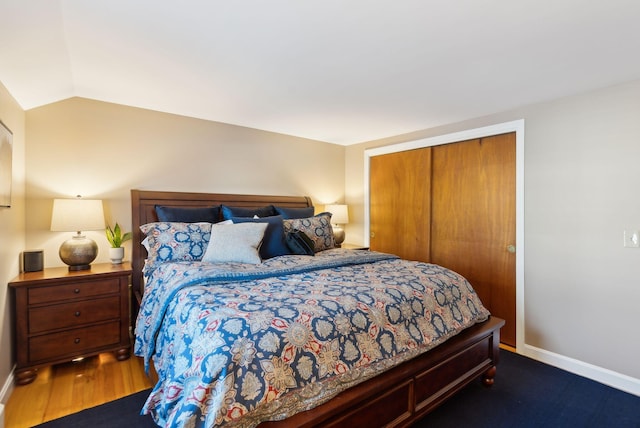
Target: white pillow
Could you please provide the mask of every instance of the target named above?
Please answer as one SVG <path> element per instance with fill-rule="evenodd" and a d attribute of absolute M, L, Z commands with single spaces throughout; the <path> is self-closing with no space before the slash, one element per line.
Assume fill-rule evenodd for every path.
<path fill-rule="evenodd" d="M 255 223 L 221 224 L 217 223 L 212 225 L 211 236 L 208 246 L 202 259 L 203 262 L 234 262 L 256 264 L 261 263 L 259 249 L 268 223 Z"/>

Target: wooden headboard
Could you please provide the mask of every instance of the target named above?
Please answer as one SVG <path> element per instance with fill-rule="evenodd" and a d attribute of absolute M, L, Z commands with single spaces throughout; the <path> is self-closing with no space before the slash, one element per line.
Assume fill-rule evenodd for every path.
<path fill-rule="evenodd" d="M 140 244 L 144 238 L 139 227 L 144 224 L 158 221 L 155 210 L 156 205 L 176 207 L 208 207 L 222 204 L 237 207 L 259 208 L 268 205 L 273 205 L 292 208 L 297 207 L 308 207 L 313 205 L 311 199 L 306 196 L 278 196 L 199 193 L 160 191 L 148 191 L 132 189 L 131 194 L 132 220 L 132 267 L 133 271 L 132 278 L 132 291 L 139 299 L 143 291 L 142 284 L 142 270 L 146 256 L 146 249 Z"/>

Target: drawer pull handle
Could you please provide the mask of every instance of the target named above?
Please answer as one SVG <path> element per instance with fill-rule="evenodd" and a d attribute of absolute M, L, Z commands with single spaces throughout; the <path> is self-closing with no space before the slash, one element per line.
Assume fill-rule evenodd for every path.
<path fill-rule="evenodd" d="M 74 315 L 77 317 L 79 317 L 81 313 L 79 312 L 81 311 L 76 311 Z"/>
<path fill-rule="evenodd" d="M 80 338 L 76 338 L 74 341 L 75 344 L 79 344 L 80 342 Z"/>
<path fill-rule="evenodd" d="M 80 293 L 80 289 L 79 288 L 76 288 L 75 290 L 74 288 L 74 292 L 75 294 L 79 294 Z"/>

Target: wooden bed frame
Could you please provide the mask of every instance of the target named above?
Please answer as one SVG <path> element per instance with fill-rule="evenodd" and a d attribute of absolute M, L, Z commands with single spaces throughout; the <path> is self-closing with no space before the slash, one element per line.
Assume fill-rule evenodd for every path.
<path fill-rule="evenodd" d="M 409 426 L 431 411 L 467 384 L 479 378 L 487 387 L 493 384 L 499 357 L 500 329 L 504 324 L 503 320 L 492 317 L 485 322 L 472 326 L 432 350 L 341 393 L 328 402 L 311 410 L 299 413 L 282 421 L 261 423 L 259 427 L 302 427 L 383 426 L 402 427 Z M 135 297 L 132 303 L 133 316 L 136 316 L 143 290 L 142 272 L 146 251 L 140 244 L 143 238 L 139 226 L 156 221 L 155 205 L 179 207 L 204 207 L 222 204 L 241 207 L 261 207 L 270 204 L 287 207 L 312 207 L 312 200 L 307 197 L 244 195 L 131 190 L 133 243 L 132 248 L 132 290 Z"/>

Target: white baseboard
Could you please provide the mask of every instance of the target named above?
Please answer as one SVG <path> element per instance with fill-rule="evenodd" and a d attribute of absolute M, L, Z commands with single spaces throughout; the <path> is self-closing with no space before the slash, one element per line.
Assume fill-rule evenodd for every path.
<path fill-rule="evenodd" d="M 640 397 L 640 380 L 620 373 L 558 354 L 526 344 L 525 343 L 523 352 L 517 352 L 526 356 L 542 362 L 612 387 Z"/>
<path fill-rule="evenodd" d="M 14 370 L 12 370 L 9 375 L 4 384 L 0 390 L 0 404 L 6 404 L 13 390 L 14 386 Z M 0 428 L 3 428 L 1 424 Z M 1 417 L 0 421 L 2 421 Z"/>
<path fill-rule="evenodd" d="M 15 366 L 10 373 L 4 384 L 0 390 L 0 428 L 5 428 L 5 405 L 8 401 L 14 387 L 14 372 Z"/>

